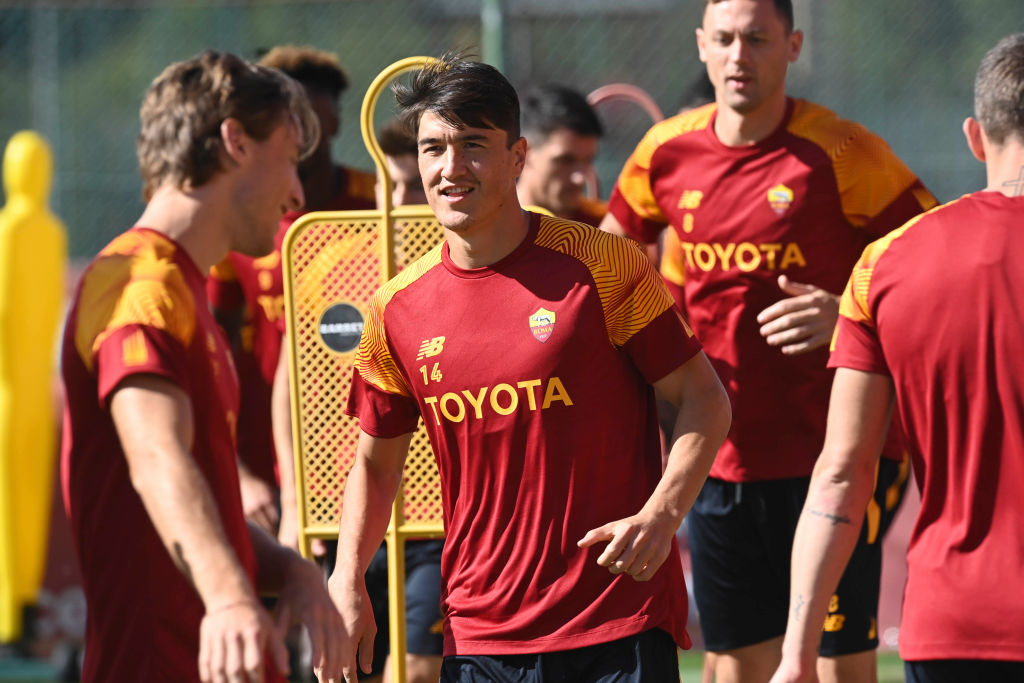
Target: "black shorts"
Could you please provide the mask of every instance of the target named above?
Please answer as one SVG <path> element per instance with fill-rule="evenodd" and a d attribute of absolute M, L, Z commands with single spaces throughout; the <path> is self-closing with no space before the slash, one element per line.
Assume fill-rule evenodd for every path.
<path fill-rule="evenodd" d="M 708 478 L 687 518 L 695 598 L 706 649 L 715 653 L 761 642 L 784 635 L 788 613 L 791 553 L 794 533 L 808 489 L 809 477 L 739 484 Z M 834 656 L 871 650 L 878 646 L 877 615 L 881 566 L 881 541 L 901 503 L 906 484 L 909 465 L 881 458 L 874 493 L 858 543 L 829 605 L 819 655 Z"/>
<path fill-rule="evenodd" d="M 440 563 L 444 540 L 427 540 L 423 541 L 406 541 L 405 546 L 406 640 L 408 654 L 441 656 L 443 649 L 443 635 L 440 603 L 441 577 Z M 372 559 L 366 574 L 366 586 L 371 601 L 377 632 L 374 643 L 373 675 L 380 674 L 390 649 L 389 626 L 388 572 L 386 546 L 382 545 Z"/>
<path fill-rule="evenodd" d="M 906 683 L 963 683 L 967 682 L 1002 683 L 1024 683 L 1024 661 L 967 660 L 929 660 L 927 661 L 904 661 Z"/>
<path fill-rule="evenodd" d="M 679 681 L 678 651 L 670 635 L 661 629 L 654 629 L 614 641 L 577 649 L 538 654 L 489 656 L 482 655 L 445 657 L 440 678 L 441 683 L 664 683 Z"/>

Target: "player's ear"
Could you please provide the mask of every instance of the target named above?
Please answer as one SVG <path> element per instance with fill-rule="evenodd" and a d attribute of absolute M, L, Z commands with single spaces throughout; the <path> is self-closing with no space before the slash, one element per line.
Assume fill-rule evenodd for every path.
<path fill-rule="evenodd" d="M 707 59 L 705 37 L 703 29 L 698 27 L 696 30 L 696 39 L 700 61 L 706 63 Z"/>
<path fill-rule="evenodd" d="M 246 157 L 250 150 L 250 140 L 243 127 L 240 121 L 234 118 L 227 118 L 220 124 L 220 135 L 222 144 L 226 155 L 237 163 L 240 163 Z"/>
<path fill-rule="evenodd" d="M 789 60 L 791 63 L 796 62 L 801 52 L 803 40 L 803 32 L 800 30 L 792 30 L 787 38 L 789 45 Z"/>
<path fill-rule="evenodd" d="M 974 117 L 968 117 L 964 120 L 962 128 L 969 148 L 972 153 L 980 162 L 985 163 L 986 159 L 984 133 L 980 124 Z"/>
<path fill-rule="evenodd" d="M 514 153 L 514 164 L 517 177 L 520 175 L 524 167 L 527 151 L 527 142 L 525 137 L 520 137 L 510 146 L 510 150 Z"/>

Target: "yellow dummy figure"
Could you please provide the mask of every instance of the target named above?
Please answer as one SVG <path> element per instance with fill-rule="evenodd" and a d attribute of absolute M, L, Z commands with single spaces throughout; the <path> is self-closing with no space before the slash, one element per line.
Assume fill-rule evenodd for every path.
<path fill-rule="evenodd" d="M 56 338 L 63 306 L 67 250 L 65 229 L 47 205 L 53 174 L 53 156 L 44 138 L 28 130 L 13 135 L 3 157 L 3 182 L 7 202 L 0 212 L 0 641 L 18 640 L 22 631 L 22 607 L 35 601 L 43 577 L 57 444 L 57 427 L 53 389 L 56 357 Z"/>

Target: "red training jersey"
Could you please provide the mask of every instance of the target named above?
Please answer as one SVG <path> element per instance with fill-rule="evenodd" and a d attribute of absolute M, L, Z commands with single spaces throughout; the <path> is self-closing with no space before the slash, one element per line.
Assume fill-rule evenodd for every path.
<path fill-rule="evenodd" d="M 82 574 L 87 603 L 86 650 L 82 681 L 198 681 L 199 625 L 205 611 L 197 592 L 171 559 L 130 480 L 127 463 L 109 411 L 109 400 L 124 378 L 139 374 L 160 375 L 181 387 L 191 397 L 194 438 L 192 457 L 211 489 L 225 533 L 249 577 L 255 580 L 255 559 L 241 504 L 235 458 L 235 428 L 238 405 L 238 386 L 229 350 L 205 303 L 205 278 L 182 248 L 161 233 L 138 227 L 113 240 L 86 270 L 79 285 L 66 324 L 62 349 L 62 372 L 65 396 L 61 473 L 65 505 Z"/>
<path fill-rule="evenodd" d="M 609 203 L 609 209 L 630 236 L 651 244 L 668 224 L 676 231 L 685 265 L 684 300 L 687 316 L 730 395 L 733 409 L 732 427 L 710 474 L 726 481 L 756 481 L 809 476 L 822 445 L 832 376 L 825 347 L 799 356 L 786 356 L 760 336 L 756 314 L 787 296 L 776 284 L 780 274 L 839 295 L 860 252 L 870 242 L 937 202 L 882 140 L 857 123 L 842 120 L 829 110 L 802 100 L 788 100 L 785 117 L 777 130 L 755 145 L 729 148 L 714 134 L 715 104 L 691 110 L 654 125 L 625 164 Z M 891 443 L 890 457 L 901 458 L 898 444 Z"/>
<path fill-rule="evenodd" d="M 375 293 L 358 352 L 347 413 L 359 417 L 361 429 L 372 435 L 391 438 L 413 430 L 422 414 L 439 464 L 446 534 L 442 565 L 446 655 L 536 653 L 584 647 L 659 627 L 670 633 L 681 647 L 688 647 L 686 590 L 676 549 L 650 582 L 640 583 L 625 575 L 614 576 L 595 562 L 602 548 L 580 549 L 576 544 L 590 529 L 639 512 L 662 476 L 653 382 L 671 373 L 701 349 L 645 256 L 634 244 L 582 224 L 530 213 L 532 223 L 523 244 L 491 267 L 465 271 L 453 263 L 443 242 Z"/>
<path fill-rule="evenodd" d="M 907 554 L 907 576 L 899 641 L 900 653 L 905 660 L 952 659 L 1024 660 L 1024 591 L 1020 590 L 1024 561 L 1024 498 L 1020 491 L 1024 476 L 1024 234 L 1021 230 L 1024 198 L 979 191 L 930 212 L 869 246 L 856 266 L 843 297 L 830 365 L 891 376 L 922 500 Z"/>
<path fill-rule="evenodd" d="M 254 474 L 273 486 L 277 485 L 276 462 L 270 416 L 273 381 L 280 355 L 283 335 L 285 331 L 281 246 L 288 229 L 305 211 L 285 213 L 280 223 L 275 251 L 264 257 L 254 258 L 233 252 L 212 270 L 207 285 L 208 296 L 217 316 L 242 320 L 239 336 L 232 348 L 239 374 L 243 397 L 239 419 L 239 456 Z M 354 210 L 375 208 L 375 176 L 371 173 L 340 166 L 341 179 L 338 192 L 331 204 L 316 210 Z"/>

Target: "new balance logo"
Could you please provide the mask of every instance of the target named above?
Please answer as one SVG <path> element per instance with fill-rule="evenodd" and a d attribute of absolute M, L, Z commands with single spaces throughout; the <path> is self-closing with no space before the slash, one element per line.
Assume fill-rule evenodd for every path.
<path fill-rule="evenodd" d="M 699 190 L 684 190 L 678 204 L 678 208 L 692 210 L 699 208 L 703 196 L 703 192 Z"/>
<path fill-rule="evenodd" d="M 421 343 L 416 360 L 423 360 L 423 359 L 439 355 L 443 350 L 443 346 L 445 339 L 444 335 L 425 340 Z"/>

